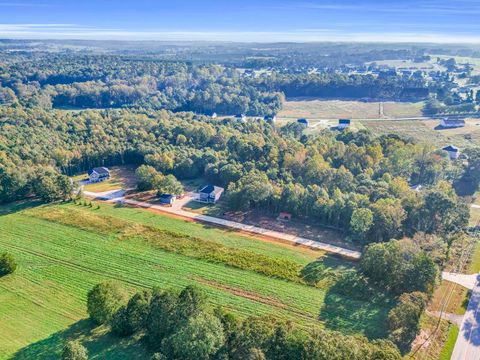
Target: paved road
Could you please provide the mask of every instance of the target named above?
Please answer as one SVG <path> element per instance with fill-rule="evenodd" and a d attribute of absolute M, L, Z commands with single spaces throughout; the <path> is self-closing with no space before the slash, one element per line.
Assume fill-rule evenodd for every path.
<path fill-rule="evenodd" d="M 183 217 L 239 230 L 262 235 L 293 243 L 299 245 L 303 245 L 312 248 L 321 250 L 355 260 L 358 260 L 361 256 L 360 252 L 351 250 L 336 246 L 280 232 L 254 226 L 191 212 L 183 210 L 182 206 L 192 199 L 192 195 L 188 195 L 181 199 L 176 201 L 172 207 L 167 207 L 125 198 L 123 190 L 115 190 L 99 193 L 84 191 L 84 195 L 95 198 L 111 202 L 118 202 L 128 204 L 145 208 L 149 208 L 177 215 Z"/>
<path fill-rule="evenodd" d="M 460 330 L 452 355 L 451 360 L 480 360 L 480 310 L 479 312 L 480 304 L 480 275 L 477 275 L 476 281 L 474 285 L 468 306 L 461 325 Z"/>

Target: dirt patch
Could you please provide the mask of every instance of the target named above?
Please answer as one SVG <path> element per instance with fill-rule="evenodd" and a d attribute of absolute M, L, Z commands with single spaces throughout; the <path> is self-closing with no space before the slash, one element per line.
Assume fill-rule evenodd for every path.
<path fill-rule="evenodd" d="M 286 310 L 293 312 L 297 315 L 309 320 L 316 320 L 316 317 L 306 312 L 293 308 L 277 299 L 270 297 L 261 295 L 257 293 L 237 288 L 227 285 L 219 283 L 215 281 L 206 279 L 199 277 L 193 277 L 194 280 L 202 284 L 210 286 L 227 292 L 234 295 L 267 305 Z"/>

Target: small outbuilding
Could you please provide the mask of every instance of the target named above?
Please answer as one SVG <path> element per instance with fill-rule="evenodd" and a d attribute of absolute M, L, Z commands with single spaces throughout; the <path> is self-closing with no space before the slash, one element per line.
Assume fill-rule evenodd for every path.
<path fill-rule="evenodd" d="M 458 158 L 460 154 L 459 148 L 456 147 L 452 145 L 449 145 L 441 149 L 447 152 L 451 160 L 454 160 Z"/>
<path fill-rule="evenodd" d="M 290 213 L 286 212 L 280 212 L 278 218 L 277 216 L 277 220 L 282 221 L 290 221 L 292 217 L 292 215 Z"/>
<path fill-rule="evenodd" d="M 297 118 L 297 123 L 298 123 L 306 127 L 310 126 L 309 125 L 309 120 L 305 118 L 299 118 L 298 120 Z"/>
<path fill-rule="evenodd" d="M 337 128 L 340 130 L 343 130 L 350 126 L 351 122 L 351 120 L 349 119 L 339 119 Z"/>
<path fill-rule="evenodd" d="M 170 206 L 172 206 L 176 198 L 174 195 L 168 194 L 161 194 L 159 198 L 160 204 Z"/>
<path fill-rule="evenodd" d="M 96 167 L 94 168 L 88 172 L 89 181 L 93 183 L 102 181 L 106 180 L 110 178 L 110 172 L 108 168 L 104 167 Z"/>
<path fill-rule="evenodd" d="M 465 127 L 465 120 L 463 119 L 451 119 L 445 118 L 441 120 L 440 125 L 441 128 L 458 128 Z"/>
<path fill-rule="evenodd" d="M 199 190 L 199 196 L 197 200 L 201 202 L 214 204 L 218 201 L 224 192 L 224 188 L 215 186 L 213 185 L 207 185 L 205 186 Z"/>

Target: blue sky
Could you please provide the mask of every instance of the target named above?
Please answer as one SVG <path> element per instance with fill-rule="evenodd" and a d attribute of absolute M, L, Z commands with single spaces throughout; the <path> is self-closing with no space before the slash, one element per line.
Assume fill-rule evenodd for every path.
<path fill-rule="evenodd" d="M 137 0 L 133 1 L 119 0 L 0 0 L 0 38 L 42 38 L 144 40 L 209 40 L 232 41 L 371 41 L 392 42 L 399 41 L 480 43 L 480 0 L 383 0 L 354 1 L 326 0 L 295 1 L 291 0 L 223 0 Z"/>

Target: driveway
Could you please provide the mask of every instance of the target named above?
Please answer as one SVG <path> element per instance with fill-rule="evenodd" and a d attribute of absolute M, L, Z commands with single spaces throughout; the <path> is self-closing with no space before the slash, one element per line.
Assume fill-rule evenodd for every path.
<path fill-rule="evenodd" d="M 227 220 L 182 210 L 183 205 L 189 202 L 195 194 L 188 194 L 183 198 L 176 201 L 172 207 L 168 207 L 124 198 L 125 191 L 121 190 L 106 191 L 108 192 L 99 193 L 84 191 L 84 195 L 90 197 L 111 202 L 116 202 L 133 205 L 145 208 L 149 208 L 172 214 L 186 218 L 230 228 L 255 234 L 257 234 L 289 242 L 295 245 L 301 245 L 320 250 L 354 260 L 358 260 L 361 256 L 360 252 L 351 250 L 325 243 L 320 242 L 289 234 Z"/>
<path fill-rule="evenodd" d="M 475 282 L 467 309 L 460 327 L 460 331 L 455 344 L 451 359 L 454 360 L 467 360 L 480 359 L 480 312 L 478 311 L 480 306 L 480 275 L 474 275 L 476 281 Z M 470 284 L 471 286 L 471 275 L 466 282 L 466 278 L 462 279 L 457 283 L 464 283 L 467 288 Z"/>

